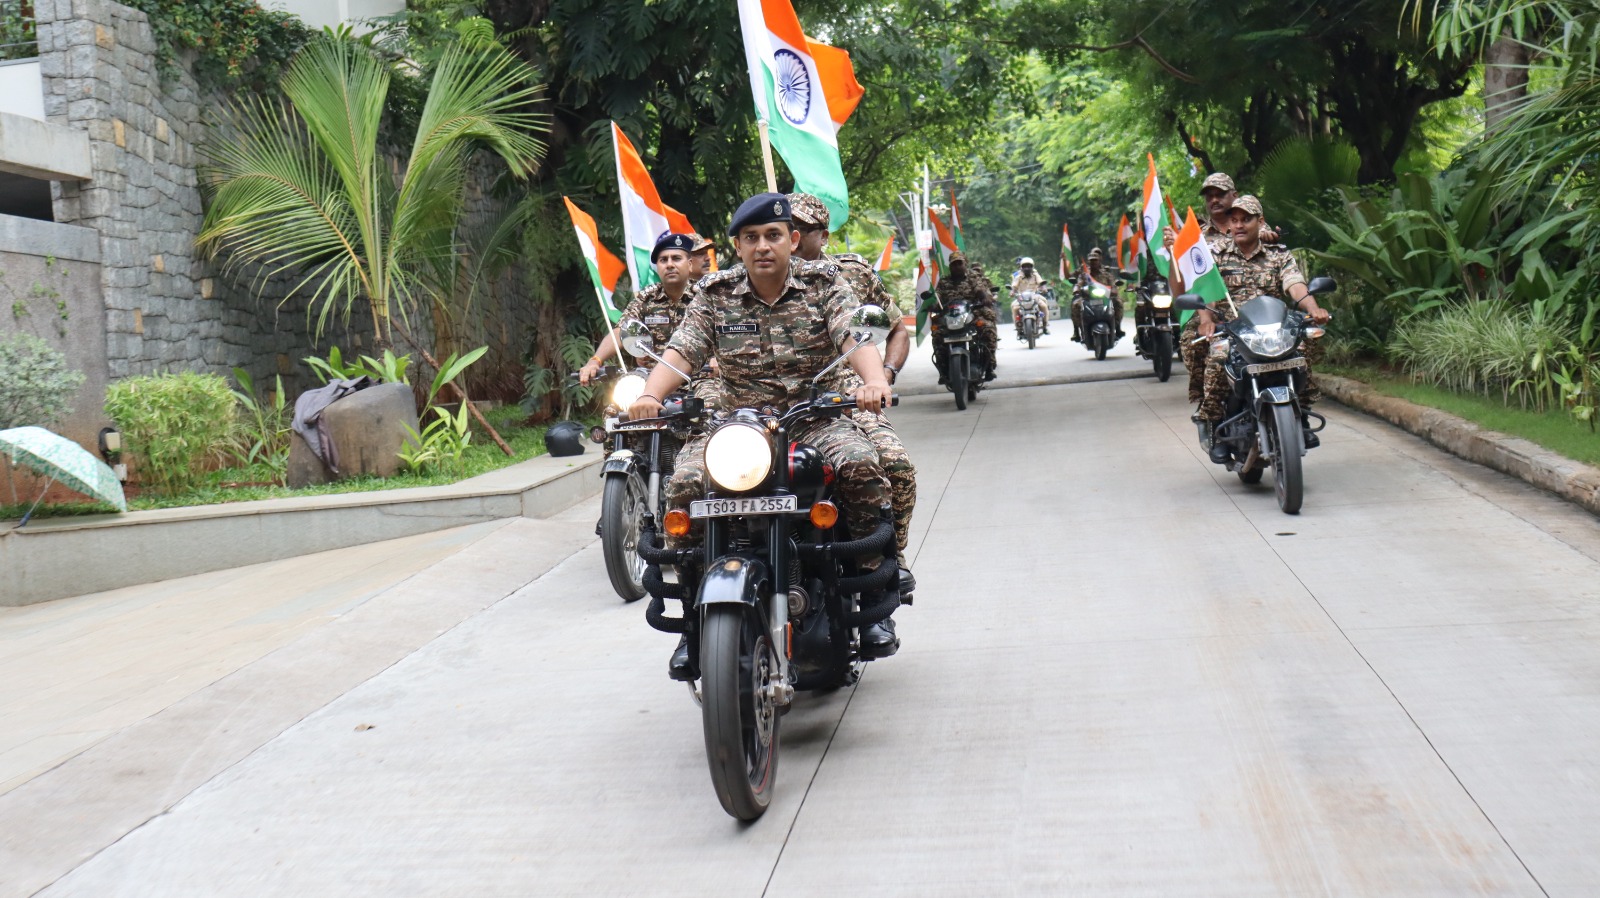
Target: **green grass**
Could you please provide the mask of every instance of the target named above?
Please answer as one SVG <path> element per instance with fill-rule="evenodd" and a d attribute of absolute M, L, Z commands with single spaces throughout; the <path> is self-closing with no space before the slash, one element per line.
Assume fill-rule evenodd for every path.
<path fill-rule="evenodd" d="M 1414 383 L 1406 377 L 1368 365 L 1324 365 L 1320 370 L 1365 382 L 1378 392 L 1451 413 L 1487 428 L 1521 438 L 1577 461 L 1600 466 L 1600 434 L 1563 411 L 1539 412 L 1508 405 L 1495 398 L 1457 392 L 1429 385 Z"/>
<path fill-rule="evenodd" d="M 472 441 L 463 457 L 460 471 L 434 469 L 416 473 L 404 473 L 391 478 L 361 477 L 294 490 L 281 486 L 231 486 L 225 485 L 269 481 L 273 475 L 266 466 L 232 467 L 211 472 L 194 488 L 172 495 L 144 494 L 129 500 L 129 511 L 205 505 L 276 498 L 338 494 L 445 485 L 503 468 L 545 453 L 544 437 L 546 425 L 522 427 L 520 411 L 513 406 L 485 414 L 514 452 L 509 458 L 475 424 Z M 35 513 L 34 519 L 112 513 L 114 509 L 101 503 L 45 503 Z M 19 520 L 29 503 L 0 504 L 0 520 Z M 595 422 L 584 420 L 585 427 Z"/>

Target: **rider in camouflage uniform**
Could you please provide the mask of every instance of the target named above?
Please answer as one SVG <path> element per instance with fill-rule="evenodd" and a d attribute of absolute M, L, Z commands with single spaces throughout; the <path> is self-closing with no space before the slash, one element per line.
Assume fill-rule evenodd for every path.
<path fill-rule="evenodd" d="M 946 305 L 958 301 L 967 301 L 980 325 L 978 329 L 989 356 L 989 369 L 984 378 L 988 382 L 995 379 L 997 368 L 996 356 L 998 340 L 996 329 L 998 317 L 993 296 L 985 279 L 980 275 L 969 271 L 965 255 L 958 250 L 949 256 L 950 273 L 940 279 L 935 292 L 940 303 Z M 940 367 L 940 383 L 944 383 L 946 371 Z M 935 361 L 942 366 L 939 355 L 935 351 Z M 933 315 L 939 315 L 939 309 L 935 308 Z"/>
<path fill-rule="evenodd" d="M 795 225 L 800 231 L 800 250 L 795 254 L 808 261 L 827 260 L 839 266 L 839 272 L 861 302 L 877 306 L 888 312 L 891 326 L 883 347 L 884 368 L 893 384 L 911 349 L 911 337 L 905 325 L 905 317 L 868 261 L 855 253 L 825 254 L 829 221 L 827 204 L 808 193 L 790 193 L 789 202 Z M 856 424 L 877 449 L 894 503 L 894 540 L 900 554 L 900 570 L 906 570 L 905 550 L 911 531 L 911 515 L 917 506 L 917 468 L 884 412 L 869 412 L 855 409 Z M 829 388 L 850 396 L 862 385 L 861 376 L 847 365 L 839 365 Z M 820 228 L 822 238 L 820 242 L 815 237 Z"/>
<path fill-rule="evenodd" d="M 804 262 L 790 257 L 799 234 L 792 229 L 790 206 L 785 195 L 767 193 L 750 198 L 735 212 L 730 231 L 745 266 L 710 274 L 697 285 L 689 307 L 663 357 L 686 370 L 718 358 L 728 407 L 774 407 L 785 410 L 809 400 L 810 380 L 853 344 L 848 325 L 859 301 L 832 262 Z M 890 488 L 875 448 L 849 418 L 806 420 L 789 433 L 791 440 L 812 444 L 834 468 L 844 512 L 852 534 L 868 535 L 892 506 Z M 709 478 L 704 463 L 705 435 L 690 440 L 679 454 L 665 492 L 669 508 L 684 509 L 707 493 Z M 862 350 L 851 355 L 848 362 L 864 379 L 855 396 L 868 412 L 878 412 L 891 393 L 879 354 Z M 659 414 L 661 396 L 681 379 L 670 368 L 658 365 L 630 414 L 638 419 Z M 891 620 L 861 630 L 863 651 L 877 657 L 892 654 L 899 646 Z M 769 299 L 759 293 L 755 278 L 777 286 L 778 295 Z M 687 666 L 687 643 L 681 643 L 670 670 L 677 671 L 680 655 Z M 689 541 L 668 537 L 670 547 L 685 548 Z"/>
<path fill-rule="evenodd" d="M 1116 278 L 1116 273 L 1107 271 L 1103 263 L 1103 254 L 1099 247 L 1094 247 L 1088 253 L 1086 259 L 1087 273 L 1080 273 L 1074 290 L 1071 306 L 1071 315 L 1074 331 L 1073 340 L 1082 342 L 1083 318 L 1082 311 L 1089 287 L 1090 280 L 1105 286 L 1109 290 L 1118 337 L 1122 336 L 1122 317 L 1124 311 Z"/>
<path fill-rule="evenodd" d="M 1264 295 L 1284 298 L 1291 306 L 1307 313 L 1318 323 L 1326 322 L 1328 316 L 1307 289 L 1305 280 L 1292 253 L 1284 245 L 1263 243 L 1260 238 L 1261 205 L 1253 195 L 1237 197 L 1230 210 L 1230 223 L 1235 236 L 1216 256 L 1217 268 L 1228 289 L 1228 298 L 1197 314 L 1199 334 L 1210 337 L 1216 325 L 1238 317 L 1238 308 L 1257 296 Z M 1229 385 L 1222 368 L 1229 348 L 1225 340 L 1211 341 L 1205 367 L 1204 393 L 1197 417 L 1215 424 L 1222 420 Z M 1301 398 L 1306 408 L 1320 397 L 1314 381 L 1309 380 L 1309 366 L 1307 390 Z M 1221 463 L 1227 462 L 1228 448 L 1217 442 L 1211 452 L 1212 460 Z M 1313 447 L 1320 442 L 1309 429 L 1309 423 L 1303 419 L 1307 447 Z"/>

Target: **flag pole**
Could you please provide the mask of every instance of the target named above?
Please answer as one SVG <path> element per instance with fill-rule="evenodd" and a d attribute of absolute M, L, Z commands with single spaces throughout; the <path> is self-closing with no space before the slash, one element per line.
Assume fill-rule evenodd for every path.
<path fill-rule="evenodd" d="M 610 312 L 606 307 L 602 285 L 596 282 L 595 287 L 596 298 L 602 312 L 602 319 L 607 323 L 608 327 L 606 334 L 613 337 L 613 346 L 620 369 L 627 371 L 628 365 L 623 355 L 618 334 L 621 322 L 611 323 Z"/>
<path fill-rule="evenodd" d="M 758 129 L 762 148 L 766 179 L 769 192 L 777 192 L 775 171 L 769 134 L 769 126 L 767 121 L 758 119 Z"/>

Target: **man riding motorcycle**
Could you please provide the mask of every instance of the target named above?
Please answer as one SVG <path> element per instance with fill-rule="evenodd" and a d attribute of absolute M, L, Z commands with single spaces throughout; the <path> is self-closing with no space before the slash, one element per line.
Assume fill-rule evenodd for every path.
<path fill-rule="evenodd" d="M 744 266 L 713 273 L 698 284 L 682 321 L 662 356 L 679 370 L 692 371 L 711 358 L 719 359 L 726 407 L 789 407 L 808 401 L 811 380 L 855 343 L 848 326 L 859 300 L 831 262 L 804 262 L 792 257 L 801 237 L 793 225 L 789 199 L 781 193 L 761 193 L 746 200 L 735 213 L 728 233 Z M 791 438 L 814 446 L 834 470 L 846 518 L 853 533 L 871 533 L 884 510 L 891 509 L 891 491 L 876 450 L 850 418 L 817 418 L 798 425 Z M 707 493 L 704 435 L 687 442 L 676 459 L 676 468 L 666 490 L 668 508 L 684 509 Z M 854 395 L 860 409 L 876 414 L 892 396 L 879 353 L 864 351 L 851 354 L 847 362 L 864 381 Z M 635 419 L 655 417 L 662 410 L 661 398 L 683 380 L 669 365 L 657 365 L 629 415 Z M 862 629 L 861 652 L 877 657 L 893 654 L 899 644 L 891 619 Z M 668 672 L 677 679 L 691 679 L 687 637 L 673 654 Z M 668 537 L 668 548 L 686 549 L 703 529 L 697 526 L 688 537 Z"/>
<path fill-rule="evenodd" d="M 958 250 L 949 256 L 949 273 L 940 279 L 935 291 L 940 304 L 947 304 L 961 300 L 967 301 L 983 325 L 980 329 L 988 355 L 988 369 L 984 376 L 984 381 L 993 381 L 997 375 L 997 357 L 998 335 L 994 330 L 998 319 L 993 296 L 986 281 L 970 272 L 965 255 Z M 935 361 L 940 373 L 940 385 L 947 382 L 946 363 L 936 351 Z M 937 321 L 941 315 L 937 304 L 930 314 Z"/>
<path fill-rule="evenodd" d="M 1050 334 L 1048 326 L 1049 316 L 1049 310 L 1042 291 L 1026 290 L 1022 292 L 1012 292 L 1012 309 L 1017 340 L 1023 339 L 1022 326 L 1022 317 L 1024 312 L 1037 312 L 1042 326 L 1042 334 Z"/>
<path fill-rule="evenodd" d="M 1291 252 L 1284 245 L 1264 243 L 1261 238 L 1263 218 L 1261 205 L 1253 195 L 1237 197 L 1229 210 L 1232 245 L 1224 246 L 1216 254 L 1216 265 L 1228 289 L 1228 299 L 1197 313 L 1199 335 L 1212 338 L 1218 324 L 1237 318 L 1237 308 L 1258 295 L 1283 297 L 1286 293 L 1293 308 L 1306 312 L 1314 323 L 1325 324 L 1330 317 L 1309 292 L 1304 278 Z M 1222 368 L 1227 358 L 1227 343 L 1219 341 L 1211 345 L 1206 359 L 1203 396 L 1195 419 L 1215 424 L 1221 421 L 1229 384 Z M 1219 464 L 1227 464 L 1229 448 L 1219 441 L 1211 447 L 1211 460 Z M 1301 416 L 1306 448 L 1313 448 L 1321 442 L 1312 430 L 1307 416 Z M 1314 381 L 1308 378 L 1308 388 L 1304 397 L 1302 411 L 1320 397 Z"/>
<path fill-rule="evenodd" d="M 1122 329 L 1123 307 L 1115 275 L 1106 270 L 1103 264 L 1103 254 L 1099 247 L 1090 250 L 1086 258 L 1087 272 L 1080 273 L 1074 288 L 1071 310 L 1072 323 L 1074 331 L 1071 340 L 1082 342 L 1083 305 L 1092 280 L 1106 287 L 1110 291 L 1117 329 L 1116 335 L 1119 340 L 1124 334 Z"/>

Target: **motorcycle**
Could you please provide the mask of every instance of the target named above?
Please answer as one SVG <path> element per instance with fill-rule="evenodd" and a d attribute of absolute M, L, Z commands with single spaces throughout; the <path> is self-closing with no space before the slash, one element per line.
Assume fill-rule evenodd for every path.
<path fill-rule="evenodd" d="M 1085 346 L 1094 352 L 1096 360 L 1104 360 L 1108 350 L 1118 342 L 1120 325 L 1109 287 L 1091 280 L 1087 288 L 1079 288 L 1079 294 L 1083 296 L 1081 336 Z"/>
<path fill-rule="evenodd" d="M 702 426 L 705 412 L 703 401 L 688 394 L 689 384 L 665 397 L 664 407 L 675 413 L 647 421 L 628 421 L 627 410 L 644 390 L 648 371 L 639 367 L 624 375 L 619 368 L 601 368 L 601 378 L 615 378 L 604 413 L 604 425 L 591 430 L 591 439 L 598 444 L 610 444 L 611 450 L 602 467 L 603 489 L 599 531 L 606 570 L 614 590 L 627 603 L 646 596 L 643 578 L 645 564 L 636 551 L 645 514 L 659 514 L 664 504 L 664 488 L 673 471 L 677 453 L 692 434 Z M 649 333 L 640 321 L 623 321 L 619 325 L 625 338 L 630 334 Z"/>
<path fill-rule="evenodd" d="M 1229 344 L 1223 369 L 1230 386 L 1222 419 L 1213 429 L 1207 421 L 1200 424 L 1200 443 L 1208 453 L 1217 442 L 1229 447 L 1231 456 L 1225 467 L 1246 484 L 1259 483 L 1267 466 L 1273 469 L 1278 505 L 1285 514 L 1299 514 L 1303 499 L 1302 459 L 1306 452 L 1301 418 L 1315 419 L 1311 432 L 1318 432 L 1327 424 L 1324 417 L 1303 407 L 1299 398 L 1305 388 L 1309 369 L 1302 350 L 1305 339 L 1319 339 L 1326 331 L 1276 297 L 1258 296 L 1243 304 L 1236 319 L 1218 326 L 1217 334 Z M 1201 296 L 1184 293 L 1173 302 L 1177 308 L 1197 311 L 1206 307 Z M 1337 284 L 1329 277 L 1316 277 L 1307 287 L 1316 296 L 1337 290 Z"/>
<path fill-rule="evenodd" d="M 1013 298 L 1013 303 L 1036 303 L 1037 305 L 1023 308 L 1018 311 L 1018 329 L 1030 350 L 1035 348 L 1037 340 L 1045 325 L 1044 317 L 1047 313 L 1043 297 L 1039 294 L 1031 292 L 1024 292 Z"/>
<path fill-rule="evenodd" d="M 1135 310 L 1136 328 L 1134 344 L 1137 355 L 1152 362 L 1158 381 L 1165 383 L 1170 378 L 1179 329 L 1172 312 L 1172 297 L 1167 279 L 1153 276 L 1148 281 L 1135 285 L 1136 303 Z"/>
<path fill-rule="evenodd" d="M 943 361 L 947 388 L 954 394 L 957 410 L 965 410 L 970 400 L 974 400 L 984 384 L 984 376 L 990 365 L 986 346 L 978 337 L 978 329 L 982 324 L 971 305 L 964 300 L 957 300 L 944 307 L 934 328 L 936 361 Z"/>
<path fill-rule="evenodd" d="M 871 534 L 850 533 L 836 500 L 833 471 L 814 446 L 791 441 L 789 433 L 804 421 L 847 414 L 856 401 L 819 386 L 830 371 L 863 346 L 885 339 L 889 322 L 881 307 L 863 306 L 850 328 L 858 343 L 813 380 L 809 399 L 789 410 L 740 408 L 714 422 L 704 450 L 710 490 L 688 510 L 670 509 L 660 522 L 668 535 L 686 536 L 696 520 L 705 527 L 699 548 L 666 550 L 658 539 L 653 516 L 647 519 L 640 546 L 650 598 L 646 621 L 660 631 L 687 634 L 693 674 L 689 689 L 701 706 L 705 745 L 712 783 L 724 811 L 740 820 L 754 820 L 764 813 L 773 797 L 780 749 L 780 723 L 798 691 L 841 688 L 857 681 L 864 662 L 859 629 L 887 619 L 902 602 L 892 518 L 886 508 Z M 680 601 L 683 614 L 667 617 L 665 599 Z M 676 582 L 665 582 L 662 565 L 674 566 Z"/>

